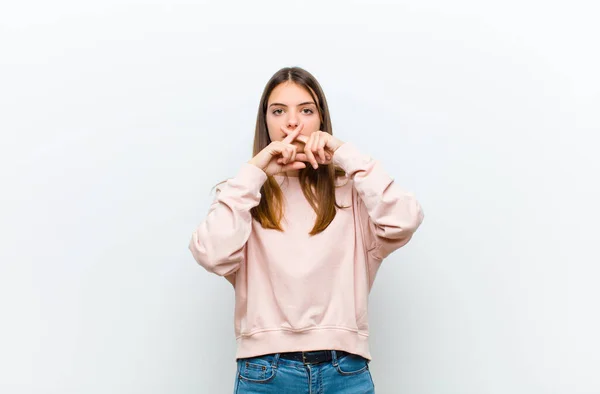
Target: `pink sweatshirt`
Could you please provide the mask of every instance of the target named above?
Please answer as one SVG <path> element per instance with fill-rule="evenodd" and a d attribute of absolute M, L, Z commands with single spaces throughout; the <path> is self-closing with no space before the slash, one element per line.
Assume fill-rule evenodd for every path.
<path fill-rule="evenodd" d="M 339 210 L 326 230 L 314 236 L 310 236 L 316 215 L 302 193 L 299 178 L 276 175 L 285 197 L 284 206 L 283 232 L 264 228 L 251 217 L 250 209 L 258 205 L 261 197 L 260 189 L 268 176 L 253 164 L 244 163 L 236 176 L 221 185 L 205 219 L 193 233 L 189 247 L 196 261 L 209 272 L 226 277 L 235 287 L 234 329 L 237 343 L 236 359 L 280 352 L 332 349 L 354 353 L 371 360 L 369 346 L 368 297 L 377 272 L 384 258 L 407 243 L 424 219 L 423 210 L 413 194 L 403 190 L 384 170 L 379 162 L 358 151 L 353 144 L 346 142 L 333 154 L 332 162 L 346 171 L 346 177 L 340 179 L 336 194 L 337 204 L 352 207 Z"/>

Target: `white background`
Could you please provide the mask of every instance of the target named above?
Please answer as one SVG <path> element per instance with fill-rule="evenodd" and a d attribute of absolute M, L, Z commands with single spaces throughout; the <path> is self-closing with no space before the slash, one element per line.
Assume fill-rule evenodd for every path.
<path fill-rule="evenodd" d="M 0 8 L 0 216 L 0 392 L 10 394 L 231 393 L 235 377 L 232 286 L 223 278 L 207 273 L 194 261 L 187 246 L 192 232 L 207 213 L 213 184 L 233 175 L 250 156 L 259 97 L 266 82 L 280 67 L 298 65 L 313 73 L 323 86 L 330 105 L 335 135 L 376 158 L 402 187 L 415 193 L 425 211 L 425 220 L 410 244 L 385 259 L 370 297 L 372 372 L 378 394 L 600 394 L 599 240 L 599 96 L 598 3 L 591 1 L 506 0 L 501 2 L 427 0 L 395 2 L 174 2 L 42 0 L 3 2 Z"/>

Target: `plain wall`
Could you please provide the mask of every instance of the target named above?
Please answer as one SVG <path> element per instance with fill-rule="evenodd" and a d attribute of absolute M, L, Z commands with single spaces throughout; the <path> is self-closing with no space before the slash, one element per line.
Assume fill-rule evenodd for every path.
<path fill-rule="evenodd" d="M 250 157 L 258 102 L 265 83 L 280 67 L 298 65 L 316 75 L 329 101 L 335 135 L 378 160 L 401 187 L 414 192 L 424 208 L 425 221 L 411 242 L 385 259 L 370 297 L 371 369 L 378 394 L 600 394 L 600 345 L 598 233 L 600 97 L 597 2 L 500 1 L 291 2 L 64 1 L 23 1 L 0 5 L 0 199 L 1 224 L 0 271 L 0 392 L 14 394 L 231 393 L 235 378 L 233 315 L 234 290 L 226 280 L 206 272 L 193 260 L 188 245 L 192 232 L 208 212 L 212 185 L 234 174 Z"/>

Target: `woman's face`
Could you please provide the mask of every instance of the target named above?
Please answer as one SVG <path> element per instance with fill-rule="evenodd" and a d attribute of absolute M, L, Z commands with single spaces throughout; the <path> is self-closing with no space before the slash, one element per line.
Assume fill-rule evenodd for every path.
<path fill-rule="evenodd" d="M 271 141 L 282 141 L 287 135 L 281 130 L 281 126 L 287 127 L 291 132 L 302 123 L 304 126 L 300 134 L 308 136 L 312 133 L 320 129 L 321 125 L 318 109 L 316 104 L 307 90 L 293 82 L 286 81 L 274 88 L 269 97 L 267 104 L 266 121 L 267 127 Z M 303 144 L 296 139 L 293 144 L 299 147 Z"/>

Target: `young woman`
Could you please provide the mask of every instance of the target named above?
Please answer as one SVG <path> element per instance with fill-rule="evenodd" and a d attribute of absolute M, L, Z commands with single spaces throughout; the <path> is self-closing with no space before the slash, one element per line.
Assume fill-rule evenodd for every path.
<path fill-rule="evenodd" d="M 403 190 L 384 170 L 379 162 L 333 135 L 328 105 L 320 85 L 310 73 L 297 67 L 279 69 L 267 83 L 260 101 L 255 131 L 253 157 L 241 166 L 236 176 L 221 183 L 206 218 L 193 233 L 189 247 L 196 261 L 209 272 L 226 278 L 235 289 L 235 333 L 237 343 L 235 393 L 321 393 L 325 394 L 374 393 L 374 385 L 369 369 L 371 358 L 369 349 L 368 296 L 383 259 L 395 250 L 407 244 L 424 219 L 423 210 L 413 194 Z"/>

